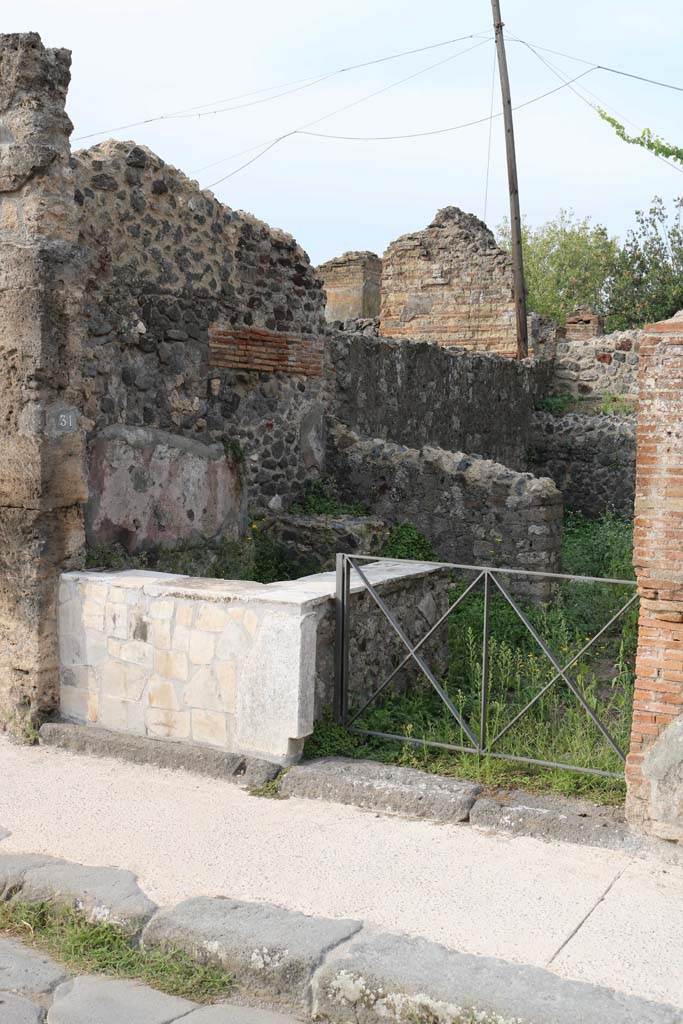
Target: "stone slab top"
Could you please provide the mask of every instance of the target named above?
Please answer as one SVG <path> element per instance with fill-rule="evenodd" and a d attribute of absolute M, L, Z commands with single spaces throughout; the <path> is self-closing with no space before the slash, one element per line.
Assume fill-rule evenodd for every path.
<path fill-rule="evenodd" d="M 93 570 L 68 572 L 61 575 L 62 582 L 101 584 L 106 583 L 119 588 L 140 589 L 149 597 L 171 597 L 223 603 L 237 602 L 275 604 L 310 608 L 334 598 L 336 590 L 336 575 L 334 571 L 306 576 L 299 579 L 266 584 L 250 581 L 193 577 L 146 570 Z M 427 575 L 445 569 L 441 563 L 382 560 L 381 564 L 367 563 L 363 568 L 364 575 L 373 586 Z M 364 586 L 357 571 L 351 570 L 351 593 L 361 592 Z"/>

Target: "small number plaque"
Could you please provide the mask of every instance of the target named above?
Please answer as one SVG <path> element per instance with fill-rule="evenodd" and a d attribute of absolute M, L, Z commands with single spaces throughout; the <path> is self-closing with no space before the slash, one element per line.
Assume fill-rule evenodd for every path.
<path fill-rule="evenodd" d="M 62 407 L 48 410 L 46 418 L 46 425 L 48 436 L 54 436 L 76 432 L 78 428 L 79 416 L 78 410 L 72 407 Z"/>

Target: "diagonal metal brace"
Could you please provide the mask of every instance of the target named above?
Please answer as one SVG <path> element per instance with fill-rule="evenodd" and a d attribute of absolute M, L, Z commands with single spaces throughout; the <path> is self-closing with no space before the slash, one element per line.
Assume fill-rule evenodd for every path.
<path fill-rule="evenodd" d="M 382 599 L 377 593 L 363 572 L 356 564 L 353 558 L 349 556 L 349 561 L 373 599 L 385 616 L 401 640 L 408 651 L 439 696 L 457 722 L 475 747 L 480 751 L 480 743 L 453 703 L 450 698 L 420 654 L 413 647 L 409 639 L 398 624 Z"/>
<path fill-rule="evenodd" d="M 353 716 L 347 723 L 349 727 L 354 724 L 367 708 L 388 685 L 408 662 L 415 653 L 433 634 L 456 608 L 476 586 L 485 574 L 481 572 L 468 586 L 449 607 L 446 611 L 420 640 L 410 649 L 408 653 L 376 690 L 372 694 L 361 708 Z"/>
<path fill-rule="evenodd" d="M 626 761 L 626 756 L 586 700 L 582 692 L 562 667 L 552 652 L 539 635 L 531 623 L 497 579 L 492 572 L 491 577 L 499 590 L 521 620 L 562 679 L 567 685 L 603 736 L 622 761 Z"/>

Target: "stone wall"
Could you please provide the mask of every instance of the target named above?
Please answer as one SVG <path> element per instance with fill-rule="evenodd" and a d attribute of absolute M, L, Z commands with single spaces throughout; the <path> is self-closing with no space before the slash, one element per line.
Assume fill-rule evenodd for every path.
<path fill-rule="evenodd" d="M 194 742 L 287 764 L 298 759 L 316 718 L 331 703 L 333 687 L 335 574 L 327 573 L 274 584 L 202 579 L 141 571 L 77 572 L 63 574 L 59 593 L 60 711 L 70 721 L 95 724 L 110 730 L 178 742 Z M 391 670 L 391 659 L 400 653 L 400 640 L 355 576 L 352 580 L 351 693 L 353 700 L 374 690 L 379 672 Z M 411 637 L 419 638 L 447 606 L 447 586 L 440 584 L 444 571 L 421 563 L 408 565 L 395 562 L 368 566 L 367 576 L 397 612 L 411 608 Z M 437 672 L 445 670 L 446 630 L 426 648 Z"/>
<path fill-rule="evenodd" d="M 576 339 L 558 337 L 548 353 L 552 359 L 552 374 L 550 382 L 550 393 L 557 394 L 569 393 L 578 397 L 587 397 L 613 394 L 637 396 L 638 388 L 638 367 L 641 330 L 630 330 L 608 334 Z"/>
<path fill-rule="evenodd" d="M 635 488 L 636 430 L 634 419 L 611 416 L 588 416 L 571 413 L 560 417 L 540 412 L 535 414 L 528 468 L 536 475 L 550 477 L 562 493 L 566 506 L 570 509 L 580 511 L 590 518 L 599 517 L 609 509 L 621 515 L 632 517 Z"/>
<path fill-rule="evenodd" d="M 345 499 L 364 499 L 374 512 L 392 524 L 408 521 L 416 524 L 432 543 L 439 557 L 449 562 L 508 567 L 544 572 L 558 572 L 562 514 L 562 498 L 553 481 L 516 472 L 498 463 L 434 447 L 417 450 L 379 439 L 361 438 L 346 427 L 337 425 L 331 433 L 330 465 L 335 473 L 339 489 Z M 529 593 L 538 592 L 530 584 Z"/>
<path fill-rule="evenodd" d="M 634 558 L 641 601 L 631 742 L 626 769 L 628 788 L 627 812 L 634 823 L 665 839 L 683 841 L 683 311 L 673 318 L 644 329 L 641 345 L 634 548 Z"/>
<path fill-rule="evenodd" d="M 380 295 L 382 271 L 382 260 L 372 252 L 348 252 L 317 267 L 317 272 L 322 280 L 327 301 L 326 306 L 326 317 L 328 321 L 344 321 L 350 318 L 371 318 L 378 317 L 380 312 Z"/>
<path fill-rule="evenodd" d="M 42 713 L 54 706 L 57 698 L 58 657 L 56 623 L 57 582 L 61 568 L 80 564 L 84 542 L 82 504 L 86 497 L 83 432 L 77 409 L 79 404 L 82 336 L 81 303 L 82 280 L 68 142 L 72 126 L 64 110 L 71 56 L 64 50 L 44 49 L 37 34 L 0 35 L 0 353 L 0 669 L 0 728 L 8 727 L 18 735 L 30 736 Z"/>
<path fill-rule="evenodd" d="M 516 355 L 516 330 L 514 305 L 512 297 L 512 270 L 509 256 L 497 246 L 493 235 L 481 220 L 454 207 L 448 207 L 438 212 L 434 220 L 425 230 L 403 236 L 391 243 L 383 256 L 380 331 L 386 337 L 403 337 L 418 341 L 434 341 L 441 345 L 453 345 L 512 356 Z"/>
<path fill-rule="evenodd" d="M 282 503 L 318 465 L 316 453 L 322 445 L 321 381 L 298 363 L 259 364 L 218 358 L 218 343 L 233 335 L 237 345 L 256 329 L 265 351 L 265 336 L 290 352 L 292 337 L 317 335 L 324 326 L 324 296 L 307 256 L 290 235 L 273 229 L 249 215 L 228 208 L 144 147 L 110 141 L 72 156 L 76 203 L 80 213 L 80 242 L 88 257 L 84 277 L 88 330 L 84 366 L 83 408 L 94 433 L 115 424 L 160 430 L 210 444 L 225 444 L 242 451 L 250 503 L 258 507 Z M 214 325 L 213 346 L 209 344 L 209 326 Z"/>
<path fill-rule="evenodd" d="M 445 348 L 433 344 L 375 338 L 360 334 L 331 333 L 329 342 L 334 392 L 330 401 L 332 414 L 359 434 L 391 440 L 415 448 L 430 445 L 448 450 L 475 453 L 518 469 L 527 469 L 527 455 L 533 432 L 533 408 L 547 368 L 492 355 Z"/>

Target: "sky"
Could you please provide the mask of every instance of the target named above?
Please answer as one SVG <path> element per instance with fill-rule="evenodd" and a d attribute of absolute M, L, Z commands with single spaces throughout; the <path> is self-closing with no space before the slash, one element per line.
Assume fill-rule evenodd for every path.
<path fill-rule="evenodd" d="M 74 150 L 111 137 L 142 143 L 213 191 L 228 206 L 248 211 L 295 236 L 316 264 L 351 249 L 382 253 L 392 239 L 427 226 L 438 208 L 451 204 L 482 217 L 494 230 L 508 211 L 503 119 L 429 137 L 396 141 L 341 141 L 297 135 L 284 139 L 229 179 L 213 184 L 258 153 L 275 138 L 352 103 L 310 130 L 340 135 L 400 135 L 454 126 L 500 111 L 500 88 L 495 76 L 490 0 L 253 0 L 249 3 L 227 0 L 23 0 L 3 10 L 3 31 L 38 31 L 45 44 L 72 50 L 72 78 L 67 107 L 74 126 Z M 521 209 L 529 225 L 538 226 L 564 208 L 589 217 L 621 238 L 655 193 L 669 202 L 683 192 L 683 176 L 645 151 L 622 142 L 577 95 L 564 88 L 518 111 L 515 122 Z M 532 44 L 683 87 L 683 4 L 678 0 L 500 0 L 507 33 Z M 590 89 L 600 104 L 640 130 L 647 126 L 671 142 L 681 144 L 683 93 L 595 70 L 574 85 Z M 507 45 L 513 106 L 555 88 L 561 81 L 526 46 L 509 38 Z M 321 77 L 341 68 L 468 35 L 477 37 L 336 75 L 296 91 L 292 81 Z M 250 103 L 235 111 L 170 118 L 120 131 L 111 128 L 200 105 L 208 110 Z M 590 66 L 544 52 L 567 79 Z M 102 131 L 103 135 L 81 141 L 77 137 Z"/>

